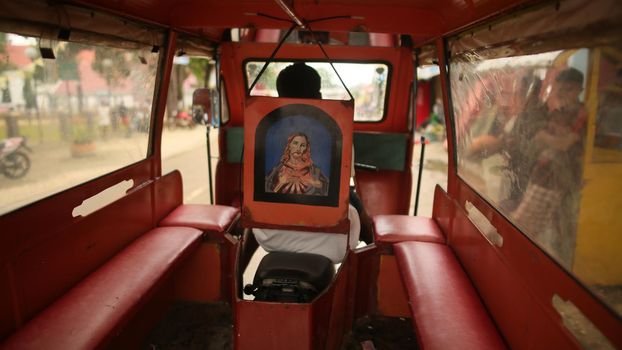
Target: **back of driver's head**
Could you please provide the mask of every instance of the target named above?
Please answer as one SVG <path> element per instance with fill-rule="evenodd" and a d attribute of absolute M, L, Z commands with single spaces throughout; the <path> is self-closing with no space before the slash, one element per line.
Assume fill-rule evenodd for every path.
<path fill-rule="evenodd" d="M 317 71 L 303 62 L 297 62 L 283 69 L 278 75 L 276 84 L 278 93 L 280 97 L 302 98 L 321 98 L 321 78 Z"/>

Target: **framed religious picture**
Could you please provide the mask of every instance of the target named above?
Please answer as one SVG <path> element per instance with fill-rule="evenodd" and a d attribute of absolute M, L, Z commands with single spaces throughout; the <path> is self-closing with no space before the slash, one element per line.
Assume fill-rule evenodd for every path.
<path fill-rule="evenodd" d="M 259 201 L 329 206 L 337 207 L 340 186 L 341 158 L 343 142 L 342 133 L 338 125 L 328 114 L 318 107 L 307 104 L 290 104 L 275 109 L 259 122 L 255 134 L 254 200 Z"/>
<path fill-rule="evenodd" d="M 243 222 L 253 227 L 303 227 L 310 230 L 331 228 L 336 229 L 347 220 L 347 208 L 351 168 L 353 103 L 344 101 L 259 97 L 248 97 L 245 113 L 245 128 Z"/>

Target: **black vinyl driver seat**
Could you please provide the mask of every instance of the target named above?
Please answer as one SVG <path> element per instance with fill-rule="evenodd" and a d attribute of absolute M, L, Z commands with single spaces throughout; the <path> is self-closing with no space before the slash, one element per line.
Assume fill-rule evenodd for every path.
<path fill-rule="evenodd" d="M 276 252 L 271 252 L 262 259 L 255 274 L 253 284 L 244 286 L 244 294 L 254 295 L 256 301 L 270 301 L 300 303 L 308 303 L 329 286 L 335 274 L 335 268 L 331 260 L 325 256 L 308 253 Z"/>

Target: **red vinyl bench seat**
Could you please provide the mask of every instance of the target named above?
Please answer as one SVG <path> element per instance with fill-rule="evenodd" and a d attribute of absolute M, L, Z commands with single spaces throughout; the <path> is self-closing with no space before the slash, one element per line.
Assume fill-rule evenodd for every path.
<path fill-rule="evenodd" d="M 159 222 L 159 226 L 190 227 L 199 229 L 205 232 L 216 232 L 220 233 L 227 232 L 238 216 L 240 212 L 238 208 L 221 205 L 185 204 L 179 206 Z"/>
<path fill-rule="evenodd" d="M 412 241 L 393 244 L 393 249 L 404 286 L 407 292 L 415 330 L 421 348 L 426 350 L 469 349 L 477 350 L 496 349 L 505 349 L 506 347 L 477 293 L 453 252 L 447 245 L 433 243 Z"/>
<path fill-rule="evenodd" d="M 86 349 L 99 348 L 105 345 L 155 292 L 158 287 L 174 269 L 199 245 L 202 232 L 194 228 L 180 227 L 160 227 L 145 233 L 76 285 L 22 327 L 1 346 L 2 349 Z"/>
<path fill-rule="evenodd" d="M 399 215 L 376 215 L 373 218 L 375 241 L 379 245 L 396 243 L 406 241 L 416 241 L 438 243 L 445 244 L 446 240 L 442 231 L 434 219 L 426 217 Z"/>

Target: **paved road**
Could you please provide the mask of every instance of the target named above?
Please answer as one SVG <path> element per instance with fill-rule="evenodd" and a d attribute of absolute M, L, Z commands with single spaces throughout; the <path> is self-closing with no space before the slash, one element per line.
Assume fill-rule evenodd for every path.
<path fill-rule="evenodd" d="M 184 203 L 210 203 L 209 188 L 209 182 L 207 162 L 207 149 L 205 129 L 201 128 L 201 130 L 193 131 L 191 134 L 185 135 L 185 141 L 192 145 L 180 151 L 174 143 L 177 139 L 167 139 L 166 133 L 163 137 L 163 154 L 162 169 L 163 173 L 167 173 L 173 170 L 177 169 L 181 172 L 183 181 Z M 210 135 L 212 160 L 212 176 L 214 178 L 218 153 L 217 130 L 212 128 Z"/>
<path fill-rule="evenodd" d="M 29 154 L 31 161 L 31 169 L 24 178 L 12 180 L 0 175 L 0 215 L 37 200 L 43 198 L 140 160 L 145 157 L 148 143 L 148 138 L 146 134 L 136 133 L 129 138 L 122 135 L 112 136 L 105 140 L 97 140 L 95 144 L 96 151 L 93 155 L 77 158 L 71 156 L 69 144 L 59 143 L 31 145 L 33 152 Z M 165 130 L 162 147 L 164 163 L 170 169 L 188 167 L 193 170 L 186 175 L 191 181 L 201 175 L 193 173 L 202 166 L 206 169 L 205 136 L 205 129 L 197 128 L 190 130 Z M 188 154 L 197 154 L 194 158 L 188 156 Z M 187 188 L 193 187 L 192 181 Z"/>

